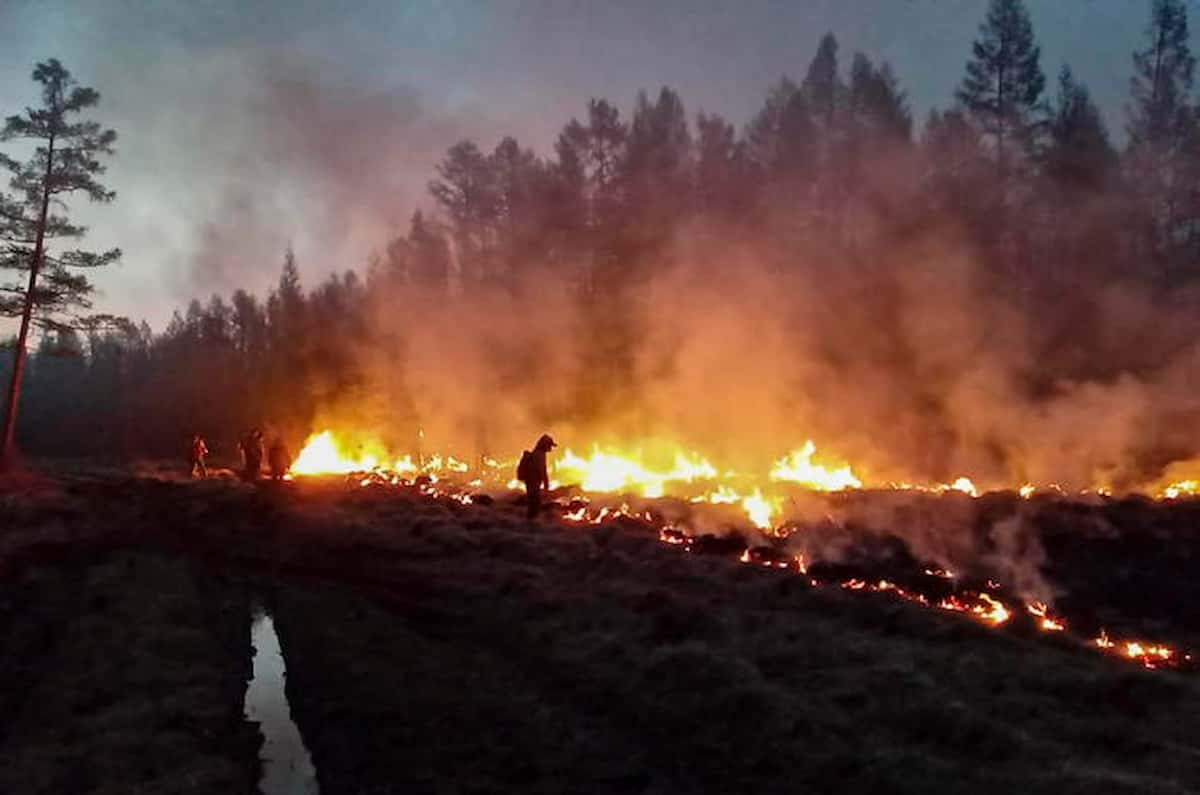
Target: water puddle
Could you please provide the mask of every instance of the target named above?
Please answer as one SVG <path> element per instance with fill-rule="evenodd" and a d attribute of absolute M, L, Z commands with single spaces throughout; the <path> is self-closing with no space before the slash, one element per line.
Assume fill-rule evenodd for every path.
<path fill-rule="evenodd" d="M 297 727 L 292 719 L 284 688 L 286 669 L 279 642 L 270 613 L 256 609 L 253 619 L 251 637 L 256 653 L 253 659 L 253 676 L 246 691 L 244 711 L 248 719 L 259 723 L 265 741 L 260 751 L 263 771 L 258 790 L 265 795 L 315 795 L 319 792 L 314 764 Z"/>

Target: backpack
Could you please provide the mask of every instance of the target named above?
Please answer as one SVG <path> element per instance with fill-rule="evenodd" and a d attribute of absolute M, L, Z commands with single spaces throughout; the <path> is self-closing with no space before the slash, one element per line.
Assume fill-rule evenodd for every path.
<path fill-rule="evenodd" d="M 519 481 L 527 483 L 538 479 L 538 474 L 534 472 L 535 466 L 534 455 L 529 451 L 523 451 L 522 455 L 518 464 L 516 474 Z"/>

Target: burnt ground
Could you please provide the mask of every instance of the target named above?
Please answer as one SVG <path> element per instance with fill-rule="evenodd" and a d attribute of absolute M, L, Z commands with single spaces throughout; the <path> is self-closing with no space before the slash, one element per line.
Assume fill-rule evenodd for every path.
<path fill-rule="evenodd" d="M 250 665 L 249 600 L 260 599 L 271 608 L 288 663 L 288 697 L 326 793 L 588 793 L 882 792 L 1181 793 L 1200 790 L 1200 676 L 1144 669 L 1031 631 L 1019 622 L 998 630 L 881 595 L 812 588 L 798 575 L 668 548 L 635 523 L 580 527 L 545 522 L 529 529 L 514 506 L 466 506 L 385 490 L 316 483 L 254 488 L 223 481 L 192 483 L 108 473 L 60 478 L 36 493 L 0 497 L 0 792 L 253 792 L 258 735 L 240 716 Z M 1039 509 L 1051 575 L 1071 580 L 1071 599 L 1122 627 L 1185 642 L 1199 639 L 1194 559 L 1196 505 L 1121 501 L 1096 507 L 1051 502 Z"/>

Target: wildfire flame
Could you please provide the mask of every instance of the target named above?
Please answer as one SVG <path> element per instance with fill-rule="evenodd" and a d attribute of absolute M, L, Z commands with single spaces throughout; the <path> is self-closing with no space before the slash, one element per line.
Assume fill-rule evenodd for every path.
<path fill-rule="evenodd" d="M 814 443 L 809 439 L 802 447 L 776 462 L 769 475 L 772 481 L 796 483 L 813 490 L 822 491 L 836 491 L 852 488 L 861 488 L 863 483 L 852 471 L 848 465 L 831 469 L 811 462 L 816 450 Z"/>
<path fill-rule="evenodd" d="M 626 455 L 610 451 L 603 451 L 596 447 L 587 458 L 577 455 L 569 449 L 565 450 L 554 469 L 560 479 L 578 483 L 585 491 L 632 493 L 651 498 L 664 496 L 667 483 L 690 483 L 700 480 L 710 480 L 717 477 L 717 471 L 706 459 L 676 450 L 672 466 L 658 471 L 643 463 L 641 453 Z"/>
<path fill-rule="evenodd" d="M 1066 630 L 1066 624 L 1061 620 L 1050 615 L 1048 606 L 1042 602 L 1034 602 L 1026 605 L 1026 610 L 1038 620 L 1038 627 L 1044 631 L 1057 632 L 1061 632 Z"/>
<path fill-rule="evenodd" d="M 767 477 L 757 481 L 731 471 L 722 472 L 697 453 L 675 450 L 668 466 L 652 467 L 639 452 L 630 454 L 595 447 L 587 458 L 565 450 L 553 471 L 552 488 L 560 482 L 577 484 L 587 492 L 628 494 L 654 498 L 692 490 L 691 502 L 741 507 L 751 525 L 767 531 L 777 526 L 785 497 L 763 488 L 782 483 L 817 491 L 838 491 L 865 487 L 849 465 L 829 469 L 812 461 L 817 447 L 810 441 L 776 462 Z M 476 468 L 450 455 L 434 455 L 417 463 L 410 456 L 390 457 L 383 446 L 369 439 L 359 444 L 349 444 L 327 429 L 309 437 L 289 473 L 294 476 L 341 475 L 360 485 L 384 484 L 408 486 L 429 497 L 447 498 L 469 506 L 477 500 L 462 488 L 515 487 L 522 485 L 508 479 L 514 464 L 484 457 Z M 887 593 L 923 606 L 963 614 L 994 628 L 1008 623 L 1017 607 L 987 593 L 964 590 L 936 600 L 887 580 L 850 579 L 836 584 L 845 590 Z M 560 516 L 565 522 L 596 525 L 617 519 L 635 520 L 656 527 L 660 542 L 691 553 L 694 539 L 685 529 L 661 521 L 650 510 L 633 511 L 627 502 L 595 508 L 586 498 L 579 498 Z M 1192 660 L 1166 644 L 1130 639 L 1116 641 L 1103 631 L 1088 644 L 1102 652 L 1132 660 L 1149 669 L 1177 666 L 1181 660 Z M 746 564 L 800 573 L 814 588 L 827 584 L 808 576 L 808 563 L 803 555 L 787 557 L 770 548 L 744 549 L 739 560 Z M 1022 605 L 1043 632 L 1067 633 L 1066 621 L 1052 614 L 1047 604 L 1035 601 Z M 980 493 L 970 478 L 960 477 L 948 484 L 921 485 L 889 483 L 882 486 L 938 493 L 957 491 L 975 498 Z M 1200 492 L 1200 480 L 1177 480 L 1155 490 L 1157 497 L 1172 500 Z M 952 585 L 956 580 L 955 573 L 942 567 L 925 568 L 924 575 Z M 1042 488 L 1027 483 L 1013 490 L 1026 499 Z M 988 579 L 986 588 L 998 594 L 1003 591 L 1001 584 Z M 1051 484 L 1046 489 L 1065 494 L 1059 485 Z M 1107 488 L 1099 487 L 1089 493 L 1108 494 Z"/>

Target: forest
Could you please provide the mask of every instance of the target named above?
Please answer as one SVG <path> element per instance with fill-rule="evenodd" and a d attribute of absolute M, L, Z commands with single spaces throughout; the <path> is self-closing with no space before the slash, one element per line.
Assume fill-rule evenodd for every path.
<path fill-rule="evenodd" d="M 1200 453 L 1200 435 L 1180 429 L 1200 417 L 1187 372 L 1200 355 L 1200 116 L 1184 0 L 1152 0 L 1140 49 L 1132 53 L 1124 129 L 1115 132 L 1068 65 L 1046 63 L 1022 1 L 995 0 L 982 20 L 956 93 L 922 119 L 914 119 L 901 76 L 870 54 L 843 52 L 833 32 L 820 37 L 810 61 L 766 89 L 761 109 L 746 121 L 691 110 L 672 88 L 638 94 L 631 108 L 593 97 L 564 125 L 551 152 L 535 152 L 508 136 L 496 145 L 453 141 L 433 170 L 426 208 L 366 263 L 306 286 L 293 251 L 282 252 L 278 285 L 264 297 L 241 291 L 190 302 L 162 332 L 129 322 L 81 331 L 61 324 L 41 334 L 29 366 L 16 438 L 30 456 L 183 456 L 192 432 L 204 433 L 217 454 L 231 454 L 238 434 L 259 425 L 298 444 L 316 426 L 333 423 L 373 429 L 402 451 L 424 439 L 472 457 L 492 453 L 547 427 L 585 439 L 670 437 L 721 449 L 733 460 L 791 431 L 876 470 L 934 477 L 965 471 L 1082 483 L 1133 480 Z"/>

